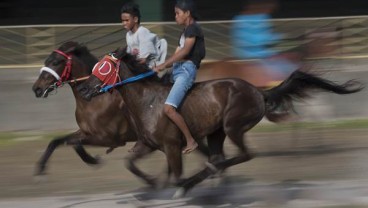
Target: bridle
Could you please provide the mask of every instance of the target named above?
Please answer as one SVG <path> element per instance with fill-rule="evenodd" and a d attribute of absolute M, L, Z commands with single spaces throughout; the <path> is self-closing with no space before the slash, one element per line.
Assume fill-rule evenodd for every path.
<path fill-rule="evenodd" d="M 72 65 L 72 55 L 66 53 L 60 50 L 57 49 L 53 51 L 53 52 L 57 53 L 63 56 L 67 60 L 61 76 L 52 69 L 48 67 L 45 66 L 40 69 L 40 73 L 42 73 L 44 71 L 52 75 L 57 81 L 53 84 L 48 87 L 47 88 L 44 93 L 45 94 L 53 90 L 55 90 L 59 87 L 61 87 L 65 84 L 71 83 L 75 83 L 79 81 L 82 81 L 88 79 L 89 76 L 87 76 L 75 79 L 70 79 L 71 75 Z"/>
<path fill-rule="evenodd" d="M 64 51 L 58 50 L 57 50 L 52 51 L 61 55 L 66 58 L 67 61 L 63 70 L 63 72 L 61 76 L 60 76 L 52 69 L 46 66 L 41 68 L 40 72 L 46 71 L 47 72 L 54 76 L 58 81 L 54 84 L 56 84 L 56 86 L 61 86 L 63 82 L 68 80 L 71 74 L 72 62 L 72 56 L 63 52 Z"/>
<path fill-rule="evenodd" d="M 57 81 L 53 84 L 55 87 L 59 87 L 64 85 L 65 84 L 70 83 L 74 83 L 80 81 L 82 81 L 88 79 L 89 76 L 87 76 L 75 79 L 69 79 L 71 75 L 72 65 L 72 55 L 65 53 L 62 51 L 57 49 L 52 52 L 54 52 L 59 54 L 66 58 L 67 61 L 63 70 L 63 72 L 61 76 L 60 76 L 52 69 L 48 67 L 42 67 L 40 71 L 41 74 L 44 71 L 49 73 L 54 76 Z"/>

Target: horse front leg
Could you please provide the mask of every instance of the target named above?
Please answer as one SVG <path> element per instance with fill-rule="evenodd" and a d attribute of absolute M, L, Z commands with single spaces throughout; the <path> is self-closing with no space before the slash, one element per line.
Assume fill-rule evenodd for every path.
<path fill-rule="evenodd" d="M 125 165 L 128 170 L 141 179 L 146 183 L 152 187 L 156 187 L 157 183 L 155 177 L 152 176 L 145 173 L 138 168 L 135 163 L 138 160 L 143 158 L 154 151 L 156 151 L 155 150 L 149 147 L 144 144 L 139 140 L 138 140 L 134 147 L 134 151 L 131 151 L 129 155 L 125 158 Z"/>
<path fill-rule="evenodd" d="M 89 164 L 97 164 L 99 163 L 98 159 L 94 158 L 87 153 L 84 149 L 82 145 L 81 141 L 84 141 L 83 136 L 79 130 L 77 131 L 62 137 L 53 139 L 50 143 L 37 164 L 35 174 L 36 176 L 45 175 L 45 171 L 47 167 L 47 163 L 51 156 L 55 150 L 55 149 L 61 145 L 74 145 L 74 148 L 83 161 Z"/>
<path fill-rule="evenodd" d="M 96 157 L 91 156 L 84 148 L 82 144 L 83 143 L 78 143 L 73 146 L 74 149 L 81 159 L 87 164 L 92 165 L 99 165 L 101 160 L 99 156 L 94 156 Z"/>
<path fill-rule="evenodd" d="M 51 156 L 55 149 L 62 144 L 64 144 L 70 135 L 67 135 L 67 136 L 60 138 L 53 139 L 49 144 L 47 148 L 44 152 L 36 166 L 36 170 L 34 175 L 38 176 L 41 175 L 45 175 L 46 165 L 46 164 Z"/>
<path fill-rule="evenodd" d="M 183 168 L 181 144 L 179 139 L 174 139 L 179 141 L 175 142 L 167 142 L 164 147 L 164 150 L 166 157 L 168 165 L 168 175 L 167 180 L 164 185 L 168 184 L 172 175 L 174 178 L 174 184 L 179 186 L 182 182 L 181 175 L 182 177 Z"/>

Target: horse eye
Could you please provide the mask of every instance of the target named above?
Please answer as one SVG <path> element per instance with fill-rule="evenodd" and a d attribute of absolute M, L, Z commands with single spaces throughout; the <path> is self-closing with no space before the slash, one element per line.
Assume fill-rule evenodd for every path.
<path fill-rule="evenodd" d="M 59 63 L 59 61 L 53 61 L 51 64 L 54 66 L 58 65 Z"/>
<path fill-rule="evenodd" d="M 64 60 L 56 60 L 51 63 L 53 64 L 51 65 L 56 66 L 62 63 Z"/>

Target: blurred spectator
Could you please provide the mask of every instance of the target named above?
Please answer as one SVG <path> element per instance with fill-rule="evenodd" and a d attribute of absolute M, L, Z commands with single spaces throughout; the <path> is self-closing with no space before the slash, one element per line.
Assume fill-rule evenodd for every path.
<path fill-rule="evenodd" d="M 277 0 L 247 0 L 244 5 L 244 10 L 238 15 L 233 18 L 234 22 L 232 30 L 233 57 L 240 59 L 256 59 L 262 67 L 267 69 L 269 75 L 275 80 L 281 80 L 287 77 L 292 72 L 298 68 L 298 64 L 290 60 L 284 56 L 280 56 L 279 52 L 273 49 L 272 46 L 278 43 L 281 39 L 281 35 L 273 31 L 271 20 L 271 14 L 278 6 Z"/>

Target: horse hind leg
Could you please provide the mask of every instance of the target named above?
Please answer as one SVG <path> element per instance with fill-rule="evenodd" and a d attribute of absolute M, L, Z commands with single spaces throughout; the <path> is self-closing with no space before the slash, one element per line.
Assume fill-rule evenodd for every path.
<path fill-rule="evenodd" d="M 207 136 L 207 141 L 210 154 L 208 163 L 212 164 L 220 162 L 225 160 L 224 146 L 224 142 L 226 137 L 226 135 L 223 129 L 224 128 L 221 128 L 219 129 L 213 133 Z M 217 174 L 212 176 L 211 178 L 222 178 L 224 171 L 222 170 L 217 173 Z"/>
<path fill-rule="evenodd" d="M 240 128 L 232 128 L 228 132 L 228 136 L 233 143 L 239 148 L 240 152 L 238 155 L 231 158 L 216 162 L 212 164 L 210 163 L 206 163 L 207 167 L 201 171 L 186 180 L 180 188 L 176 192 L 172 198 L 178 198 L 184 196 L 190 189 L 210 176 L 215 174 L 219 171 L 222 171 L 229 167 L 233 166 L 237 164 L 245 162 L 253 158 L 249 153 L 244 143 L 243 137 L 244 133 L 255 125 L 250 123 L 244 126 L 236 125 Z"/>

